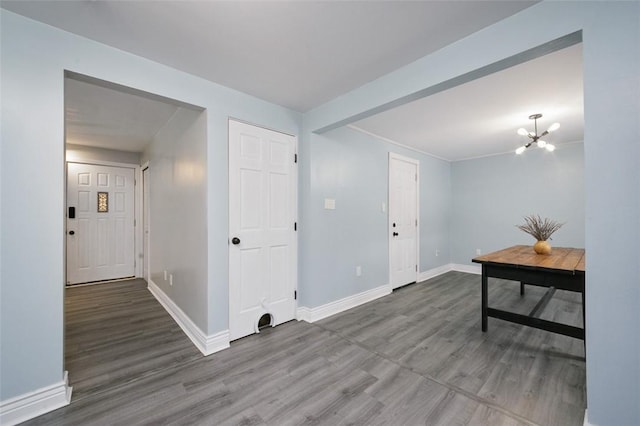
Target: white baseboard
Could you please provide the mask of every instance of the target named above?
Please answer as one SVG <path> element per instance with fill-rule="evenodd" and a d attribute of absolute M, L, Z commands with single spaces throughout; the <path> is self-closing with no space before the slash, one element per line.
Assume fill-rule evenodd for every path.
<path fill-rule="evenodd" d="M 298 307 L 296 315 L 297 319 L 312 323 L 347 310 L 387 295 L 392 292 L 391 286 L 387 284 L 373 289 L 369 290 L 332 302 L 314 308 L 302 307 Z"/>
<path fill-rule="evenodd" d="M 230 347 L 230 340 L 229 331 L 225 330 L 212 335 L 205 334 L 151 279 L 148 279 L 148 289 L 171 316 L 198 349 L 206 356 L 219 351 Z"/>
<path fill-rule="evenodd" d="M 474 265 L 454 264 L 450 264 L 451 266 L 451 270 L 455 271 L 468 273 L 480 275 L 482 273 L 482 269 L 480 265 L 476 266 Z"/>
<path fill-rule="evenodd" d="M 583 426 L 596 426 L 596 425 L 589 422 L 588 420 L 588 416 L 587 409 L 585 409 L 585 412 Z"/>
<path fill-rule="evenodd" d="M 311 309 L 307 307 L 301 306 L 302 307 L 297 307 L 296 312 L 296 319 L 299 321 L 314 322 L 312 321 L 311 320 Z"/>
<path fill-rule="evenodd" d="M 70 403 L 72 391 L 72 387 L 68 386 L 68 373 L 66 370 L 61 382 L 0 402 L 0 424 L 7 426 L 12 426 L 65 406 Z"/>
<path fill-rule="evenodd" d="M 420 272 L 418 276 L 418 282 L 426 281 L 427 280 L 443 274 L 452 270 L 452 264 L 446 264 L 439 267 L 434 268 L 426 271 Z"/>
<path fill-rule="evenodd" d="M 387 295 L 392 292 L 391 286 L 387 284 L 373 289 L 313 308 L 302 306 L 298 307 L 296 313 L 296 319 L 300 321 L 304 321 L 312 323 L 376 299 Z M 443 274 L 452 270 L 457 271 L 478 274 L 482 273 L 480 267 L 449 263 L 420 273 L 417 278 L 419 283 Z"/>

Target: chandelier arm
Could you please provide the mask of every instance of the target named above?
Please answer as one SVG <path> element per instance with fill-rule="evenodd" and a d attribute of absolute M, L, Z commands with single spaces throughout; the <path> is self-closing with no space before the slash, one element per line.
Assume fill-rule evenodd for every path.
<path fill-rule="evenodd" d="M 529 148 L 532 144 L 537 143 L 540 148 L 545 148 L 549 151 L 553 151 L 555 148 L 555 146 L 544 141 L 540 139 L 544 136 L 548 135 L 552 131 L 556 130 L 559 126 L 559 124 L 555 123 L 548 129 L 539 135 L 538 136 L 537 123 L 537 119 L 542 117 L 542 114 L 533 114 L 528 117 L 534 120 L 534 132 L 527 132 L 526 135 L 531 140 L 521 147 L 516 150 L 516 154 L 520 154 L 525 150 L 523 149 Z M 517 133 L 524 136 L 525 129 L 521 127 Z"/>

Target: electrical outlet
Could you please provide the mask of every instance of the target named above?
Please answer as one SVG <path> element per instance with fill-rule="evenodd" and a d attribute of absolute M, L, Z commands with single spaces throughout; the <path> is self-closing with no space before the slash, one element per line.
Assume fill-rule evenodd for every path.
<path fill-rule="evenodd" d="M 435 254 L 436 257 L 438 257 L 440 252 L 441 251 L 436 249 Z"/>
<path fill-rule="evenodd" d="M 362 274 L 362 270 L 361 266 L 357 266 L 356 269 L 356 276 L 361 276 Z"/>
<path fill-rule="evenodd" d="M 479 249 L 476 249 L 476 255 L 481 255 L 481 249 L 477 248 Z"/>
<path fill-rule="evenodd" d="M 169 274 L 169 283 L 171 287 L 173 284 L 173 275 L 171 274 Z"/>

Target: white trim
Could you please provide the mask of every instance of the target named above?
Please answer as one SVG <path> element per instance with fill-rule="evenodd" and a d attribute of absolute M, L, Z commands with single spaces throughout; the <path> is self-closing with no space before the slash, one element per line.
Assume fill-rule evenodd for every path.
<path fill-rule="evenodd" d="M 150 206 L 144 206 L 145 199 L 144 194 L 145 187 L 149 187 L 150 167 L 149 160 L 140 166 L 140 174 L 139 178 L 140 184 L 140 220 L 138 228 L 140 233 L 139 235 L 142 258 L 141 267 L 139 276 L 146 280 L 150 280 L 150 260 L 151 256 L 150 241 L 151 236 L 150 233 L 150 223 L 147 223 L 151 218 Z M 145 246 L 145 228 L 149 229 L 147 237 L 148 247 Z M 148 173 L 147 179 L 145 182 L 144 175 L 145 170 L 149 170 Z M 145 264 L 147 273 L 148 276 L 144 276 Z M 147 216 L 145 217 L 144 212 L 146 208 L 147 212 Z M 150 204 L 148 198 L 146 203 Z"/>
<path fill-rule="evenodd" d="M 199 350 L 206 356 L 230 347 L 229 338 L 229 331 L 225 330 L 212 335 L 207 335 L 161 290 L 152 280 L 148 280 L 148 289 L 165 309 Z"/>
<path fill-rule="evenodd" d="M 482 269 L 481 266 L 470 265 L 460 264 L 450 264 L 451 266 L 451 270 L 461 272 L 476 274 L 480 275 L 482 273 Z"/>
<path fill-rule="evenodd" d="M 0 424 L 8 426 L 15 425 L 31 419 L 70 404 L 72 387 L 68 386 L 68 372 L 64 371 L 63 380 L 52 385 L 0 402 Z"/>
<path fill-rule="evenodd" d="M 453 264 L 447 264 L 425 271 L 419 273 L 418 277 L 417 282 L 425 281 L 453 270 Z"/>
<path fill-rule="evenodd" d="M 299 321 L 305 321 L 310 323 L 314 321 L 311 320 L 311 309 L 307 307 L 301 306 L 296 309 L 296 319 Z"/>
<path fill-rule="evenodd" d="M 586 408 L 585 411 L 583 426 L 597 426 L 594 424 L 589 422 L 588 417 L 588 411 Z"/>
<path fill-rule="evenodd" d="M 359 132 L 370 136 L 393 145 L 425 155 L 443 161 L 450 162 L 452 161 L 442 157 L 437 156 L 433 154 L 412 146 L 406 145 L 396 141 L 366 130 L 356 126 L 352 124 L 345 126 Z"/>
<path fill-rule="evenodd" d="M 391 294 L 392 290 L 390 284 L 385 285 L 343 298 L 314 308 L 302 307 L 298 307 L 296 315 L 296 319 L 312 323 L 366 303 L 387 295 Z"/>
<path fill-rule="evenodd" d="M 403 144 L 394 140 L 382 136 L 364 129 L 352 124 L 348 124 L 347 127 L 359 132 L 370 136 L 390 144 L 425 155 L 433 158 L 451 163 L 455 162 L 472 160 L 503 155 L 513 155 L 514 151 L 513 150 L 470 157 L 451 159 L 444 158 L 415 147 Z M 556 149 L 565 147 L 570 144 L 585 143 L 579 140 L 575 141 L 564 142 L 560 144 L 556 144 Z"/>

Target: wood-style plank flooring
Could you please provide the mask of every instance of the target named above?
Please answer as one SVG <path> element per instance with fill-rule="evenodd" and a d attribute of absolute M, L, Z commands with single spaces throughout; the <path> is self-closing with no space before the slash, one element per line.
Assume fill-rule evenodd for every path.
<path fill-rule="evenodd" d="M 583 341 L 489 318 L 489 332 L 480 331 L 480 276 L 451 271 L 434 279 L 402 288 L 388 296 L 313 324 L 293 321 L 231 343 L 231 348 L 204 358 L 152 296 L 142 280 L 70 288 L 66 292 L 66 366 L 73 391 L 72 404 L 26 423 L 37 425 L 136 425 L 140 424 L 265 425 L 313 424 L 319 425 L 582 425 L 585 406 L 585 369 Z M 518 283 L 490 280 L 490 306 L 526 313 L 534 306 L 546 289 L 527 286 L 526 296 L 520 297 Z M 541 317 L 583 326 L 579 295 L 558 290 Z"/>

